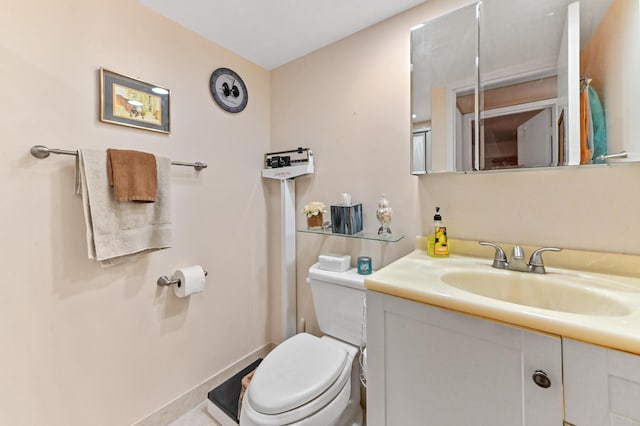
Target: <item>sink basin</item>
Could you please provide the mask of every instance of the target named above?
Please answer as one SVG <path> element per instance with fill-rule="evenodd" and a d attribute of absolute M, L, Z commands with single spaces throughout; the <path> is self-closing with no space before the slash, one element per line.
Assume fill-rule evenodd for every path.
<path fill-rule="evenodd" d="M 470 293 L 490 298 L 517 304 L 554 311 L 578 314 L 606 316 L 623 316 L 632 312 L 624 303 L 588 286 L 589 283 L 582 279 L 573 280 L 569 277 L 555 277 L 549 274 L 538 274 L 496 270 L 490 271 L 454 271 L 443 274 L 440 279 L 448 285 Z"/>

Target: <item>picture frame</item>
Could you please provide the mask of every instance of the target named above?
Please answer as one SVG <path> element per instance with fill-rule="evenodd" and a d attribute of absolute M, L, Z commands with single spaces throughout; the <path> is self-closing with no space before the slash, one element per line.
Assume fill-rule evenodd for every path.
<path fill-rule="evenodd" d="M 100 68 L 100 121 L 115 124 L 163 133 L 170 134 L 170 93 L 169 89 L 103 68 Z"/>

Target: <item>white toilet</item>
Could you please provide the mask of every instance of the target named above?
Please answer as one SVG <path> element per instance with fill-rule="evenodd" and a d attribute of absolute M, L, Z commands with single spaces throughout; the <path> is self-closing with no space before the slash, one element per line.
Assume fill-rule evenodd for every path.
<path fill-rule="evenodd" d="M 300 333 L 286 340 L 267 355 L 257 369 L 244 396 L 240 416 L 240 426 L 280 426 L 284 425 L 307 426 L 362 426 L 362 410 L 360 404 L 359 366 L 357 358 L 361 337 L 365 292 L 363 275 L 358 275 L 355 268 L 342 272 L 323 271 L 315 264 L 310 268 L 307 281 L 311 287 L 314 306 L 320 330 L 327 335 L 320 338 L 307 333 Z"/>

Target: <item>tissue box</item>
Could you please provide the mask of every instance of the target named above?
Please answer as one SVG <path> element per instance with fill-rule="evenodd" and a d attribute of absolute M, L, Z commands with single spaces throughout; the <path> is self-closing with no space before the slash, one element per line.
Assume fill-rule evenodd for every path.
<path fill-rule="evenodd" d="M 332 230 L 333 233 L 353 235 L 363 230 L 362 209 L 362 203 L 354 203 L 349 205 L 330 205 L 331 214 Z"/>
<path fill-rule="evenodd" d="M 319 261 L 318 266 L 320 269 L 337 272 L 342 272 L 346 271 L 350 268 L 350 264 L 351 258 L 349 255 L 326 254 L 319 256 Z"/>

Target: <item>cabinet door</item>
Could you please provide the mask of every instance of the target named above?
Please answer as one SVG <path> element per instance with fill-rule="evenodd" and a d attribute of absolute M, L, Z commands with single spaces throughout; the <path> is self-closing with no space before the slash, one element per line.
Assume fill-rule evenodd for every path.
<path fill-rule="evenodd" d="M 640 357 L 630 354 L 568 339 L 563 339 L 564 384 L 565 388 L 565 419 L 576 426 L 640 426 Z"/>
<path fill-rule="evenodd" d="M 560 425 L 563 417 L 562 400 L 561 342 L 558 337 L 535 333 L 435 307 L 367 291 L 368 390 L 367 397 L 368 425 L 503 426 L 538 426 Z M 538 370 L 544 371 L 551 381 L 551 387 L 543 388 L 533 383 L 532 376 Z"/>

